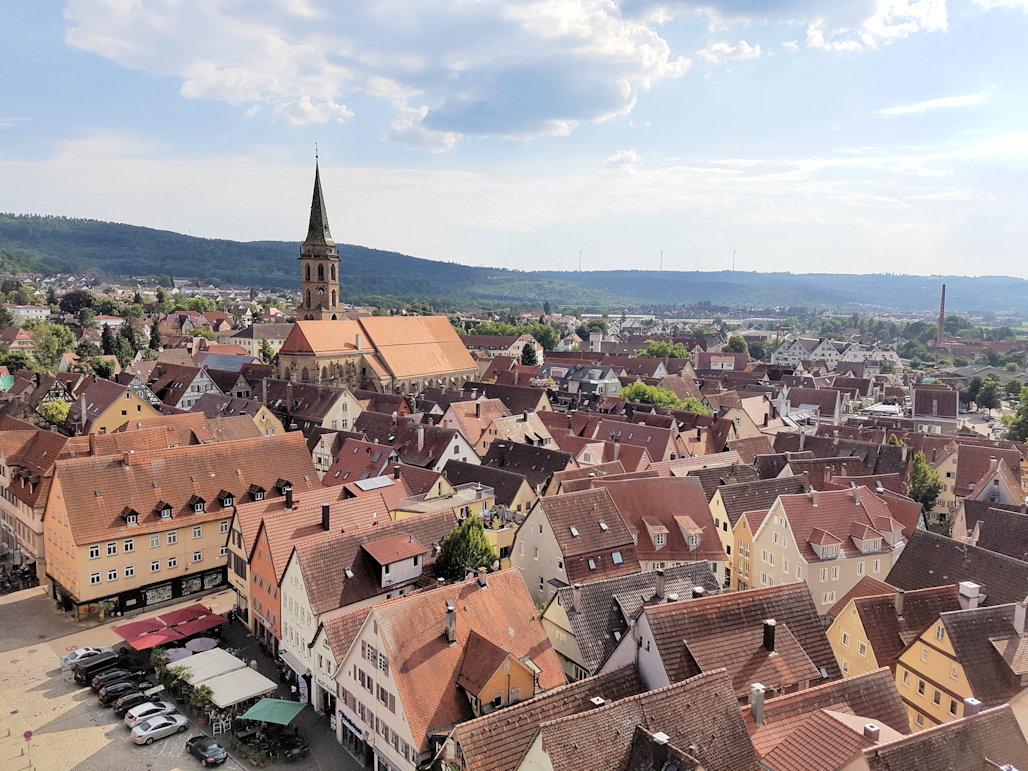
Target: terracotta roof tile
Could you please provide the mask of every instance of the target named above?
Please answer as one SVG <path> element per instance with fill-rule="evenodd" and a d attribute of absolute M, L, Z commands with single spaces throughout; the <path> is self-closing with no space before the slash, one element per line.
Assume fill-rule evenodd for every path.
<path fill-rule="evenodd" d="M 706 498 L 709 502 L 720 487 L 735 485 L 759 480 L 759 474 L 753 466 L 741 464 L 736 465 L 689 470 L 685 475 L 699 481 Z M 673 475 L 679 475 L 672 471 Z"/>
<path fill-rule="evenodd" d="M 398 534 L 374 539 L 372 534 L 366 534 L 367 538 L 363 544 L 364 549 L 378 564 L 384 566 L 405 559 L 426 553 L 428 549 L 413 538 L 413 535 Z"/>
<path fill-rule="evenodd" d="M 993 639 L 1004 639 L 1017 636 L 1013 627 L 1014 604 L 1007 604 L 973 609 L 944 612 L 939 616 L 944 626 L 956 658 L 960 663 L 972 693 L 986 706 L 993 706 L 1006 701 L 1022 690 L 1021 677 L 1014 673 L 999 651 L 992 644 Z"/>
<path fill-rule="evenodd" d="M 814 493 L 798 495 L 783 495 L 779 499 L 796 545 L 808 563 L 818 562 L 821 558 L 812 548 L 810 541 L 817 543 L 840 542 L 839 555 L 843 557 L 856 557 L 862 554 L 850 537 L 853 525 L 864 525 L 873 529 L 882 517 L 889 518 L 891 513 L 885 502 L 865 488 L 842 491 L 825 491 L 818 493 L 816 504 L 812 497 Z M 903 548 L 903 540 L 891 545 L 883 538 L 878 552 L 887 553 Z"/>
<path fill-rule="evenodd" d="M 730 449 L 739 453 L 745 464 L 749 465 L 753 463 L 756 456 L 762 454 L 769 454 L 773 453 L 773 445 L 770 438 L 765 435 L 756 436 L 736 439 L 729 441 L 728 446 Z"/>
<path fill-rule="evenodd" d="M 556 450 L 501 440 L 497 440 L 492 443 L 482 459 L 482 464 L 523 474 L 536 489 L 542 489 L 556 471 L 562 471 L 574 466 L 574 460 L 570 454 Z"/>
<path fill-rule="evenodd" d="M 771 479 L 759 479 L 754 481 L 723 486 L 718 488 L 714 495 L 719 495 L 730 523 L 734 527 L 743 513 L 749 511 L 768 510 L 780 495 L 804 493 L 808 487 L 804 476 L 787 476 Z"/>
<path fill-rule="evenodd" d="M 684 473 L 693 469 L 698 469 L 729 466 L 743 463 L 741 456 L 737 452 L 731 451 L 726 452 L 692 457 L 683 457 L 668 461 L 655 461 L 650 467 L 657 470 L 660 476 L 672 476 L 676 470 Z"/>
<path fill-rule="evenodd" d="M 896 591 L 883 595 L 854 598 L 854 606 L 879 665 L 893 668 L 900 654 L 907 645 L 932 625 L 941 613 L 960 609 L 957 586 L 947 586 L 902 592 L 902 616 L 897 615 Z"/>
<path fill-rule="evenodd" d="M 846 593 L 834 604 L 828 614 L 834 618 L 839 616 L 843 609 L 848 605 L 851 600 L 861 597 L 891 594 L 898 590 L 888 584 L 872 577 L 865 575 Z"/>

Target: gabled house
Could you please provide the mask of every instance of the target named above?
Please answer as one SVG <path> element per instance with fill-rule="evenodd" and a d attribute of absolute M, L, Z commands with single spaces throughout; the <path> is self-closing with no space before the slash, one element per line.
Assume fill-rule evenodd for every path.
<path fill-rule="evenodd" d="M 362 413 L 354 425 L 355 430 L 363 432 L 373 442 L 389 446 L 395 451 L 404 464 L 440 471 L 450 458 L 475 463 L 480 459 L 475 450 L 456 429 L 415 422 L 412 418 L 398 418 L 394 420 L 391 416 L 369 411 Z"/>
<path fill-rule="evenodd" d="M 203 394 L 213 393 L 220 396 L 224 394 L 207 371 L 201 368 L 169 364 L 161 364 L 153 370 L 149 385 L 154 394 L 165 404 L 188 411 Z"/>
<path fill-rule="evenodd" d="M 241 416 L 251 419 L 263 435 L 270 436 L 286 433 L 282 423 L 265 405 L 252 399 L 223 396 L 213 393 L 208 393 L 200 396 L 192 406 L 189 411 L 202 413 L 210 419 Z"/>
<path fill-rule="evenodd" d="M 78 432 L 89 434 L 105 434 L 113 431 L 130 421 L 145 419 L 158 416 L 157 410 L 127 387 L 119 385 L 111 381 L 92 377 L 83 380 L 74 394 L 75 399 L 70 405 L 68 423 L 74 426 Z"/>
<path fill-rule="evenodd" d="M 568 453 L 546 447 L 533 446 L 505 440 L 498 440 L 493 442 L 481 460 L 482 465 L 513 471 L 525 476 L 538 494 L 545 490 L 552 476 L 557 472 L 575 468 L 577 465 L 573 457 Z"/>
<path fill-rule="evenodd" d="M 396 598 L 374 605 L 337 669 L 338 703 L 337 739 L 362 756 L 376 758 L 377 767 L 408 768 L 431 760 L 456 724 L 519 702 L 566 683 L 556 657 L 535 612 L 533 602 L 516 570 L 488 574 L 482 573 L 463 582 Z M 510 663 L 510 680 L 505 676 L 504 662 Z"/>
<path fill-rule="evenodd" d="M 316 428 L 343 430 L 355 428 L 357 420 L 363 411 L 358 401 L 350 391 L 345 388 L 264 378 L 254 390 L 254 397 L 265 404 L 281 421 L 286 430 L 300 430 L 306 435 Z"/>
<path fill-rule="evenodd" d="M 913 387 L 911 395 L 911 414 L 917 431 L 930 434 L 955 434 L 960 425 L 958 410 L 958 392 L 951 389 Z"/>
<path fill-rule="evenodd" d="M 511 562 L 520 571 L 535 602 L 540 606 L 548 602 L 557 589 L 577 583 L 637 572 L 640 568 L 632 535 L 608 491 L 603 488 L 556 496 L 540 498 L 531 512 L 527 515 L 515 534 Z"/>

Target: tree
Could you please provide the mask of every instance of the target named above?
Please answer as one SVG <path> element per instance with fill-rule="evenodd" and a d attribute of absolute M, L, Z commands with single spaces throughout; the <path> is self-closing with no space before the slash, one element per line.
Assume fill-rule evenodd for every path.
<path fill-rule="evenodd" d="M 990 375 L 985 378 L 984 383 L 975 400 L 978 407 L 984 407 L 991 415 L 991 410 L 1001 405 L 1001 387 L 998 378 L 994 375 Z"/>
<path fill-rule="evenodd" d="M 83 360 L 89 359 L 101 355 L 101 350 L 99 346 L 90 340 L 82 340 L 75 348 L 75 353 Z"/>
<path fill-rule="evenodd" d="M 207 684 L 202 684 L 194 687 L 189 696 L 189 704 L 196 709 L 198 713 L 202 711 L 212 699 L 213 693 L 212 689 Z"/>
<path fill-rule="evenodd" d="M 53 368 L 57 366 L 62 354 L 73 349 L 75 342 L 74 336 L 65 325 L 46 322 L 40 322 L 32 329 L 32 335 L 35 346 L 34 356 L 40 365 L 47 368 Z"/>
<path fill-rule="evenodd" d="M 267 338 L 263 338 L 260 347 L 260 355 L 261 361 L 267 364 L 271 362 L 275 355 L 275 352 L 270 342 Z"/>
<path fill-rule="evenodd" d="M 978 395 L 984 384 L 983 379 L 976 375 L 969 380 L 965 388 L 959 391 L 959 398 L 962 403 L 968 406 L 977 401 Z"/>
<path fill-rule="evenodd" d="M 543 310 L 544 315 L 548 316 L 551 315 L 551 307 L 549 301 L 544 301 Z"/>
<path fill-rule="evenodd" d="M 705 415 L 712 415 L 713 411 L 693 397 L 679 398 L 670 390 L 654 386 L 649 386 L 639 381 L 637 381 L 621 389 L 619 395 L 630 401 L 692 412 Z"/>
<path fill-rule="evenodd" d="M 759 361 L 766 361 L 769 357 L 768 347 L 763 341 L 755 340 L 752 342 L 748 343 L 748 354 L 751 359 Z"/>
<path fill-rule="evenodd" d="M 1010 378 L 1004 386 L 1004 391 L 1008 397 L 1014 397 L 1019 394 L 1023 385 L 1017 378 Z"/>
<path fill-rule="evenodd" d="M 10 327 L 15 325 L 15 320 L 13 315 L 9 309 L 0 306 L 0 329 Z"/>
<path fill-rule="evenodd" d="M 211 341 L 217 341 L 218 339 L 217 335 L 213 330 L 205 328 L 194 328 L 189 333 L 195 337 L 201 337 Z"/>
<path fill-rule="evenodd" d="M 82 289 L 77 289 L 65 293 L 60 299 L 58 304 L 61 311 L 65 313 L 74 314 L 78 314 L 82 308 L 93 308 L 95 298 L 89 291 Z"/>
<path fill-rule="evenodd" d="M 38 411 L 41 417 L 49 423 L 56 425 L 64 424 L 69 414 L 69 407 L 68 403 L 60 399 L 53 399 L 40 405 Z"/>
<path fill-rule="evenodd" d="M 480 519 L 476 516 L 466 516 L 440 543 L 440 552 L 435 563 L 435 569 L 438 576 L 454 580 L 463 580 L 468 570 L 491 566 L 497 558 L 485 535 L 484 528 Z"/>
<path fill-rule="evenodd" d="M 133 303 L 136 304 L 141 305 L 144 303 L 144 299 L 140 292 L 136 290 L 133 296 Z"/>
<path fill-rule="evenodd" d="M 907 489 L 908 496 L 922 505 L 922 511 L 926 514 L 933 508 L 942 489 L 939 472 L 930 466 L 926 460 L 924 453 L 919 451 L 914 455 L 913 464 Z"/>
<path fill-rule="evenodd" d="M 894 433 L 890 433 L 886 444 L 896 446 L 904 446 L 905 443 Z"/>
<path fill-rule="evenodd" d="M 116 355 L 117 351 L 117 347 L 115 337 L 108 324 L 104 324 L 101 336 L 101 348 L 103 355 Z"/>
<path fill-rule="evenodd" d="M 160 350 L 161 342 L 159 316 L 155 316 L 151 325 L 148 345 L 149 349 L 157 351 Z"/>
<path fill-rule="evenodd" d="M 91 366 L 93 371 L 96 376 L 105 379 L 111 379 L 114 373 L 114 366 L 112 360 L 96 357 L 91 362 Z"/>
<path fill-rule="evenodd" d="M 1004 422 L 1006 429 L 1005 438 L 1011 440 L 1024 443 L 1028 441 L 1028 386 L 1023 386 L 1019 393 L 1019 405 L 1013 414 L 1008 416 L 1004 416 Z"/>
<path fill-rule="evenodd" d="M 635 355 L 639 357 L 676 358 L 683 359 L 690 358 L 690 353 L 687 351 L 682 343 L 672 343 L 647 339 L 647 346 L 636 350 Z"/>
<path fill-rule="evenodd" d="M 32 369 L 34 363 L 30 357 L 23 351 L 13 351 L 0 349 L 0 365 L 6 366 L 11 373 L 23 369 Z"/>
<path fill-rule="evenodd" d="M 725 352 L 742 353 L 748 353 L 748 347 L 744 338 L 739 335 L 731 335 L 723 349 Z"/>
<path fill-rule="evenodd" d="M 523 347 L 521 357 L 521 364 L 527 366 L 537 366 L 539 362 L 535 348 L 531 343 L 526 343 Z"/>

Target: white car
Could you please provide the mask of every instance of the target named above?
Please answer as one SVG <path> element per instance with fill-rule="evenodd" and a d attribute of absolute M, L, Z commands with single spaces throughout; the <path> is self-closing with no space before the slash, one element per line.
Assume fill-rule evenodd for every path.
<path fill-rule="evenodd" d="M 72 666 L 102 653 L 113 652 L 113 648 L 104 646 L 105 647 L 83 647 L 69 653 L 61 659 L 61 666 Z"/>
<path fill-rule="evenodd" d="M 166 701 L 151 701 L 139 705 L 129 710 L 125 715 L 124 722 L 127 727 L 132 728 L 141 723 L 147 721 L 151 718 L 167 714 L 176 711 L 175 705 Z"/>
<path fill-rule="evenodd" d="M 131 733 L 132 740 L 138 744 L 151 744 L 157 739 L 163 738 L 172 734 L 185 731 L 188 725 L 186 717 L 179 713 L 168 713 L 170 714 L 156 716 L 142 722 L 133 727 Z"/>

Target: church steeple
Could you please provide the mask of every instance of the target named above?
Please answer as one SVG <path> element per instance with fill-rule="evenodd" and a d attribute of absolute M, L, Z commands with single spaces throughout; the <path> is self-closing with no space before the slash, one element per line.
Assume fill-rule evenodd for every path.
<path fill-rule="evenodd" d="M 320 173 L 319 166 L 316 159 L 316 171 L 308 234 L 303 244 L 307 245 L 334 246 L 330 231 L 320 180 Z"/>
<path fill-rule="evenodd" d="M 301 301 L 297 316 L 305 320 L 335 320 L 343 317 L 343 311 L 338 299 L 339 271 L 339 259 L 337 247 L 331 236 L 320 179 L 320 170 L 316 159 L 316 171 L 308 233 L 301 247 Z"/>

